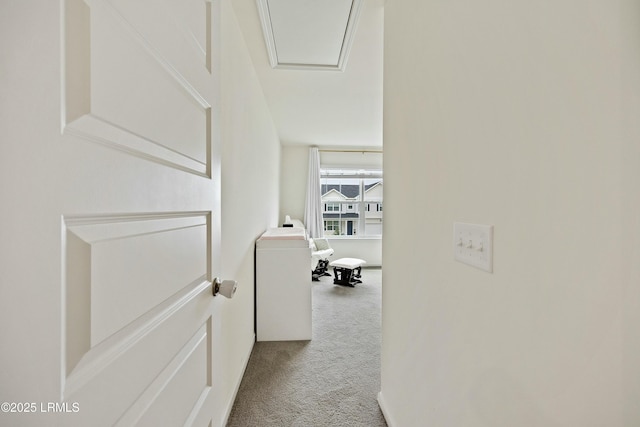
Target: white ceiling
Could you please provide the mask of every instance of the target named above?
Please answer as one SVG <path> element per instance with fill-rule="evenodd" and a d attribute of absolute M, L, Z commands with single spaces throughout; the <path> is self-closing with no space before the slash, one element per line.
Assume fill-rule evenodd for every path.
<path fill-rule="evenodd" d="M 378 148 L 382 146 L 383 0 L 363 0 L 344 71 L 272 68 L 269 58 L 257 6 L 265 0 L 234 0 L 232 3 L 274 120 L 283 144 L 301 144 L 325 147 Z M 279 61 L 293 63 L 322 63 L 334 61 L 338 45 L 342 43 L 348 20 L 347 9 L 351 10 L 351 0 L 268 0 Z"/>

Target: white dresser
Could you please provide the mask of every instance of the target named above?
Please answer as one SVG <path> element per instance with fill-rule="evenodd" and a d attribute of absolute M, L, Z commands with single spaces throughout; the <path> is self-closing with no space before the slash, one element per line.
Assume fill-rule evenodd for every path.
<path fill-rule="evenodd" d="M 289 228 L 273 228 L 266 231 L 256 242 L 256 329 L 257 341 L 275 341 L 308 340 L 312 339 L 312 312 L 311 289 L 312 285 L 310 265 L 311 261 L 311 252 L 305 229 L 291 227 Z"/>

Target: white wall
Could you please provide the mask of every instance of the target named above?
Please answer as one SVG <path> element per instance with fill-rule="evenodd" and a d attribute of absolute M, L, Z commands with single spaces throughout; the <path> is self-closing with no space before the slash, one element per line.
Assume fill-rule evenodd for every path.
<path fill-rule="evenodd" d="M 238 280 L 238 290 L 232 300 L 225 300 L 220 297 L 221 321 L 214 346 L 220 350 L 214 363 L 215 368 L 213 382 L 221 396 L 219 412 L 221 418 L 227 418 L 254 342 L 254 241 L 266 228 L 276 226 L 278 219 L 280 158 L 280 142 L 236 19 L 230 0 L 222 0 L 222 109 L 221 113 L 222 139 L 222 277 Z"/>
<path fill-rule="evenodd" d="M 623 197 L 621 202 L 622 220 L 621 264 L 624 278 L 621 287 L 622 347 L 620 365 L 622 376 L 622 402 L 623 420 L 626 425 L 640 424 L 640 408 L 637 403 L 640 399 L 640 333 L 639 323 L 640 303 L 640 236 L 640 192 L 637 187 L 640 182 L 640 122 L 638 118 L 640 110 L 640 80 L 640 59 L 638 43 L 640 30 L 638 6 L 637 2 L 629 1 L 621 9 L 620 25 L 621 33 L 621 48 L 626 58 L 621 66 L 620 85 L 622 89 L 621 184 Z"/>
<path fill-rule="evenodd" d="M 330 261 L 341 258 L 359 258 L 366 261 L 366 267 L 378 267 L 382 266 L 382 239 L 378 237 L 363 237 L 359 238 L 329 238 L 329 242 L 335 253 L 329 259 Z"/>
<path fill-rule="evenodd" d="M 391 426 L 640 426 L 640 331 L 639 216 L 640 150 L 638 146 L 640 105 L 640 10 L 633 0 L 579 0 L 426 2 L 418 0 L 387 0 L 385 7 L 385 191 L 382 383 L 380 401 Z M 495 225 L 493 275 L 452 261 L 452 228 L 454 220 Z"/>
<path fill-rule="evenodd" d="M 320 152 L 320 161 L 322 166 L 329 167 L 340 167 L 342 166 L 350 168 L 356 167 L 364 169 L 382 170 L 383 164 L 383 155 L 380 147 L 369 150 L 365 149 L 361 152 L 357 151 L 345 151 L 341 152 L 335 148 L 329 149 Z"/>
<path fill-rule="evenodd" d="M 280 190 L 280 211 L 279 220 L 281 224 L 284 221 L 285 215 L 289 215 L 293 218 L 304 220 L 304 215 L 308 174 L 308 158 L 309 146 L 303 146 L 283 145 L 281 159 Z"/>

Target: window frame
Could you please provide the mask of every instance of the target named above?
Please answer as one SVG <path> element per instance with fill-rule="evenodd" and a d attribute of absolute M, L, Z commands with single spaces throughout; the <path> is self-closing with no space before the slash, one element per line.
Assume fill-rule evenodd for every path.
<path fill-rule="evenodd" d="M 329 179 L 358 179 L 359 192 L 356 200 L 350 199 L 342 201 L 337 201 L 333 200 L 324 202 L 326 208 L 323 213 L 323 229 L 325 222 L 331 221 L 337 221 L 339 225 L 343 220 L 352 220 L 355 226 L 352 231 L 353 235 L 348 235 L 344 234 L 331 236 L 351 239 L 356 238 L 382 238 L 382 231 L 383 217 L 375 215 L 374 218 L 380 222 L 380 234 L 366 234 L 367 220 L 367 214 L 382 214 L 382 208 L 383 198 L 377 198 L 373 200 L 367 200 L 365 194 L 366 186 L 371 184 L 364 184 L 368 180 L 376 180 L 383 186 L 383 174 L 382 170 L 373 169 L 365 170 L 360 167 L 332 167 L 321 164 L 321 181 L 322 185 L 331 185 Z M 329 210 L 329 204 L 336 204 L 340 205 L 339 211 Z M 338 218 L 325 218 L 325 214 L 338 214 Z M 357 214 L 357 218 L 344 217 L 345 214 Z M 375 210 L 369 206 L 374 203 L 376 206 Z"/>

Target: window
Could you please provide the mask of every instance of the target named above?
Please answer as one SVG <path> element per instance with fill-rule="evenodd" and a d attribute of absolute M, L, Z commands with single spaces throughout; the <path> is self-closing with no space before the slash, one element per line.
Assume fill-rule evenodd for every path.
<path fill-rule="evenodd" d="M 382 209 L 382 170 L 363 170 L 343 168 L 339 169 L 322 168 L 321 173 L 322 197 L 325 208 L 323 215 L 325 235 L 356 236 L 382 236 Z"/>
<path fill-rule="evenodd" d="M 332 234 L 339 234 L 339 221 L 329 220 L 325 220 L 324 223 L 324 230 L 327 234 L 331 235 Z"/>
<path fill-rule="evenodd" d="M 339 212 L 340 210 L 340 204 L 338 203 L 326 203 L 325 206 L 325 211 L 328 212 Z"/>

